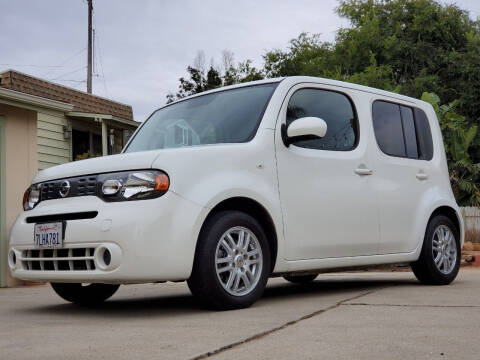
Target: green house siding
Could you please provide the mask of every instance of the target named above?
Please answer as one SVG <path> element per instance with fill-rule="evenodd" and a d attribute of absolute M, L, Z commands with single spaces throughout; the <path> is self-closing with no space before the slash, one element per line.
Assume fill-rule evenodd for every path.
<path fill-rule="evenodd" d="M 64 126 L 68 126 L 68 121 L 62 113 L 46 112 L 38 112 L 37 133 L 38 170 L 42 170 L 49 167 L 65 163 L 71 161 L 70 139 L 64 139 Z"/>

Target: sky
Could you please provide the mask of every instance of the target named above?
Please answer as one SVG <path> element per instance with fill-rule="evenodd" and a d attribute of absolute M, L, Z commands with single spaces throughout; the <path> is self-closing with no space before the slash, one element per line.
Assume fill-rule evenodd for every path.
<path fill-rule="evenodd" d="M 93 94 L 132 105 L 135 120 L 143 121 L 156 109 L 165 104 L 167 93 L 177 91 L 179 77 L 186 75 L 185 67 L 192 63 L 199 50 L 204 51 L 208 66 L 213 59 L 214 64 L 221 65 L 221 51 L 228 50 L 234 53 L 236 62 L 251 59 L 257 67 L 262 66 L 262 53 L 275 48 L 286 49 L 289 40 L 296 37 L 302 32 L 320 33 L 323 41 L 334 41 L 336 30 L 349 25 L 347 21 L 338 17 L 334 11 L 338 0 L 111 0 L 94 0 L 95 54 L 95 75 L 93 79 Z M 12 69 L 81 90 L 86 91 L 87 37 L 87 5 L 85 0 L 0 0 L 0 71 Z M 451 1 L 443 0 L 444 3 L 455 3 L 460 7 L 470 11 L 472 18 L 480 17 L 480 0 L 463 0 Z"/>

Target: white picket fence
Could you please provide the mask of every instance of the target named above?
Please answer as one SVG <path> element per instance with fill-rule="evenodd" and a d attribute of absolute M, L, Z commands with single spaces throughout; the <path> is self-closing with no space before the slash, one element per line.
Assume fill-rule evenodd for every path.
<path fill-rule="evenodd" d="M 464 219 L 465 225 L 465 229 L 475 229 L 479 231 L 480 231 L 480 208 L 474 207 L 462 207 L 461 209 L 462 215 Z"/>

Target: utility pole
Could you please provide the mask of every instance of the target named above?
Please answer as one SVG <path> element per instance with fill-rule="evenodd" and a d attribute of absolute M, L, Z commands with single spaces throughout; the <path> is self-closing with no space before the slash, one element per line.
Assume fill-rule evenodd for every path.
<path fill-rule="evenodd" d="M 92 57 L 93 53 L 92 46 L 93 42 L 92 35 L 92 20 L 93 6 L 92 1 L 94 0 L 87 0 L 88 4 L 88 51 L 87 80 L 87 93 L 92 93 Z"/>

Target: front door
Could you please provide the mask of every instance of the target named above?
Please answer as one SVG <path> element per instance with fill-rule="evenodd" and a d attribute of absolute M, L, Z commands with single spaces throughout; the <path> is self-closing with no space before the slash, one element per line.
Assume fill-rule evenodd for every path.
<path fill-rule="evenodd" d="M 307 85 L 309 87 L 296 86 L 289 93 L 277 120 L 276 139 L 276 149 L 279 187 L 283 216 L 288 260 L 314 259 L 377 254 L 379 240 L 378 217 L 376 197 L 370 183 L 371 160 L 367 150 L 369 145 L 363 121 L 368 120 L 358 118 L 354 103 L 360 94 L 353 91 L 338 92 L 326 86 Z M 280 139 L 280 126 L 284 123 L 289 124 L 299 118 L 310 116 L 322 118 L 327 124 L 327 132 L 325 137 L 321 139 L 301 141 L 286 147 Z"/>

